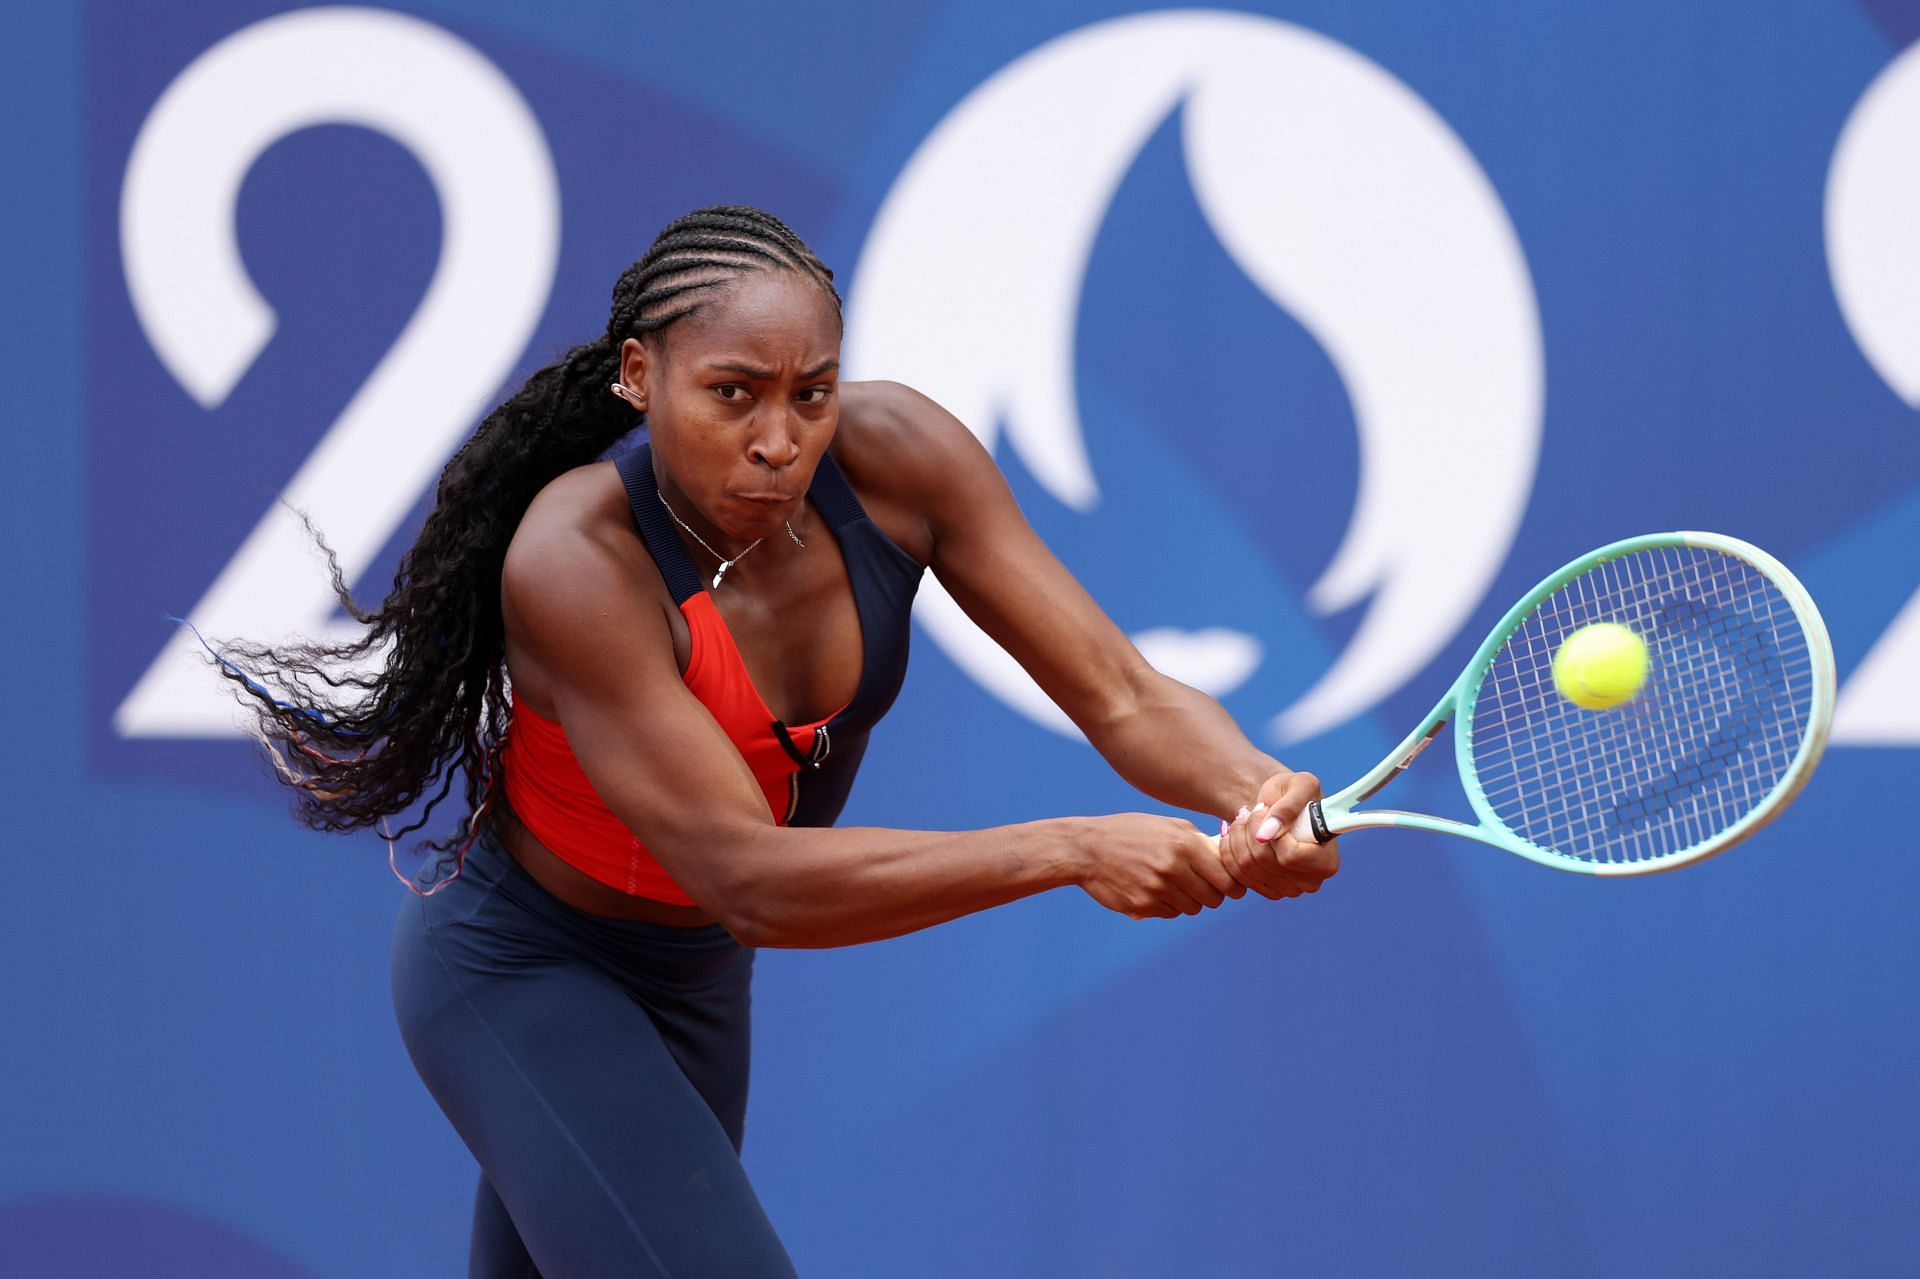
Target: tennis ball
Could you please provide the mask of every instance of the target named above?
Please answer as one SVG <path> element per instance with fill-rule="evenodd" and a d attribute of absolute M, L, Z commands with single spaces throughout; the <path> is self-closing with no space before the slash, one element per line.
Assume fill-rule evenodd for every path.
<path fill-rule="evenodd" d="M 1645 642 L 1629 627 L 1616 623 L 1595 623 L 1576 629 L 1559 647 L 1552 662 L 1555 684 L 1561 694 L 1577 705 L 1590 710 L 1608 709 L 1630 700 L 1645 683 L 1649 667 L 1649 655 Z"/>

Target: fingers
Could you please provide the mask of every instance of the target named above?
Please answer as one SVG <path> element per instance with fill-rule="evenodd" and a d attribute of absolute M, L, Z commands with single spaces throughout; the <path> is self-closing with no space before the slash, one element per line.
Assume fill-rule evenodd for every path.
<path fill-rule="evenodd" d="M 1197 892 L 1190 886 L 1188 892 L 1205 901 L 1209 908 L 1216 907 L 1227 897 L 1238 898 L 1247 890 L 1238 882 L 1224 863 L 1218 840 L 1208 838 L 1196 830 L 1192 834 L 1189 865 L 1201 891 Z"/>
<path fill-rule="evenodd" d="M 1322 844 L 1309 840 L 1296 840 L 1291 833 L 1297 819 L 1310 802 L 1322 798 L 1318 779 L 1309 773 L 1291 773 L 1282 784 L 1272 814 L 1255 834 L 1256 842 L 1265 844 L 1271 851 L 1275 868 L 1298 883 L 1302 892 L 1316 892 L 1320 884 L 1337 872 L 1339 864 L 1337 841 Z"/>
<path fill-rule="evenodd" d="M 1175 841 L 1171 862 L 1163 867 L 1155 895 L 1167 906 L 1184 916 L 1220 906 L 1234 882 L 1221 863 L 1216 846 L 1188 822 L 1176 820 L 1172 833 Z"/>
<path fill-rule="evenodd" d="M 1170 919 L 1188 915 L 1198 914 L 1201 908 L 1196 903 L 1188 901 L 1185 908 L 1169 904 L 1163 900 L 1140 900 L 1120 909 L 1132 920 L 1157 919 Z"/>
<path fill-rule="evenodd" d="M 1294 845 L 1286 835 L 1272 832 L 1265 840 L 1257 838 L 1276 811 L 1259 802 L 1252 809 L 1243 810 L 1215 836 L 1203 835 L 1189 823 L 1137 814 L 1115 818 L 1112 856 L 1095 879 L 1082 885 L 1102 903 L 1135 919 L 1192 916 L 1253 891 L 1274 900 L 1314 891 L 1337 864 L 1337 855 L 1312 845 Z M 1295 784 L 1282 777 L 1272 784 L 1273 794 L 1297 810 L 1318 790 L 1311 777 Z"/>
<path fill-rule="evenodd" d="M 1269 844 L 1282 879 L 1296 886 L 1300 893 L 1316 893 L 1325 880 L 1337 873 L 1339 864 L 1337 841 L 1330 841 L 1324 845 L 1309 841 L 1297 841 L 1288 836 L 1282 836 Z"/>
<path fill-rule="evenodd" d="M 1125 898 L 1124 913 L 1135 919 L 1198 915 L 1202 910 L 1216 908 L 1229 896 L 1240 897 L 1246 890 L 1223 865 L 1216 839 L 1204 835 L 1187 821 L 1160 819 L 1151 829 L 1159 846 L 1146 859 Z"/>
<path fill-rule="evenodd" d="M 1268 816 L 1255 833 L 1257 842 L 1271 842 L 1282 832 L 1290 832 L 1310 801 L 1321 798 L 1320 782 L 1313 774 L 1304 772 L 1282 772 L 1271 777 L 1262 785 L 1259 801 L 1267 806 Z"/>
<path fill-rule="evenodd" d="M 1291 833 L 1294 824 L 1309 803 L 1321 797 L 1319 779 L 1307 772 L 1280 772 L 1271 777 L 1261 786 L 1260 797 L 1246 819 L 1234 822 L 1223 842 L 1223 856 L 1238 879 L 1270 899 L 1281 899 L 1314 892 L 1339 869 L 1338 844 L 1295 840 Z"/>
<path fill-rule="evenodd" d="M 1190 865 L 1176 868 L 1172 873 L 1173 886 L 1177 888 L 1183 896 L 1195 903 L 1196 910 L 1217 908 L 1226 899 L 1226 893 L 1214 885 Z"/>
<path fill-rule="evenodd" d="M 1264 819 L 1265 809 L 1257 806 L 1253 809 L 1242 807 L 1231 823 L 1223 823 L 1222 833 L 1218 842 L 1222 863 L 1238 883 L 1257 892 L 1263 892 L 1265 876 L 1250 861 L 1252 830 Z"/>
<path fill-rule="evenodd" d="M 1235 900 L 1244 896 L 1250 887 L 1235 875 L 1229 856 L 1229 839 L 1232 823 L 1224 819 L 1220 823 L 1219 837 L 1213 841 L 1212 850 L 1220 871 L 1226 876 L 1230 886 L 1227 890 L 1227 896 Z M 1247 811 L 1243 808 L 1239 819 L 1244 819 Z"/>
<path fill-rule="evenodd" d="M 1170 918 L 1196 915 L 1206 908 L 1185 886 L 1165 881 L 1154 890 L 1155 900 L 1133 914 L 1133 918 Z M 1195 877 L 1194 882 L 1202 893 L 1206 893 L 1203 883 Z M 1219 905 L 1218 898 L 1212 904 Z"/>
<path fill-rule="evenodd" d="M 1260 841 L 1254 837 L 1270 818 L 1269 809 L 1258 803 L 1233 823 L 1224 842 L 1223 856 L 1237 879 L 1262 896 L 1273 899 L 1297 896 L 1305 889 L 1279 865 L 1273 841 Z"/>

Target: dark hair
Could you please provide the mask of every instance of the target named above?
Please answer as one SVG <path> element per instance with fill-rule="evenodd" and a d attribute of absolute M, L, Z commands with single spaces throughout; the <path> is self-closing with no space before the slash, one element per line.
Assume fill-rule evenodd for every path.
<path fill-rule="evenodd" d="M 298 790 L 295 813 L 311 829 L 341 831 L 369 827 L 406 810 L 438 785 L 419 817 L 388 838 L 421 830 L 461 775 L 470 814 L 481 813 L 493 782 L 493 760 L 508 720 L 500 582 L 506 552 L 518 523 L 538 492 L 563 472 L 598 459 L 639 424 L 635 412 L 610 392 L 624 339 L 659 333 L 698 310 L 715 290 L 749 272 L 786 269 L 815 279 L 840 308 L 830 271 L 783 222 L 755 207 L 714 205 L 676 219 L 616 281 L 606 332 L 533 373 L 512 396 L 486 416 L 441 472 L 433 506 L 379 608 L 364 611 L 353 599 L 332 551 L 308 523 L 327 558 L 335 594 L 366 633 L 350 643 L 229 644 L 217 655 L 220 672 L 241 687 L 257 713 L 258 734 L 282 779 Z M 424 847 L 445 852 L 462 836 L 457 832 Z"/>

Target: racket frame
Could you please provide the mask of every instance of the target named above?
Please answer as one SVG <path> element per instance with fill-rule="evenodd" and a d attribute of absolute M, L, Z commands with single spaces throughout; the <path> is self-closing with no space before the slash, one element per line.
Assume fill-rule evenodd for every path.
<path fill-rule="evenodd" d="M 1637 876 L 1661 872 L 1705 859 L 1739 842 L 1765 825 L 1797 795 L 1811 775 L 1828 741 L 1837 683 L 1833 653 L 1826 627 L 1808 591 L 1781 562 L 1752 544 L 1724 535 L 1695 530 L 1634 536 L 1595 549 L 1543 579 L 1504 615 L 1452 686 L 1420 724 L 1368 773 L 1343 790 L 1309 805 L 1294 827 L 1293 838 L 1323 842 L 1355 829 L 1398 827 L 1466 837 L 1556 869 L 1605 877 Z M 1481 791 L 1472 759 L 1473 716 L 1482 682 L 1508 638 L 1539 604 L 1573 579 L 1603 563 L 1631 553 L 1664 547 L 1680 547 L 1715 551 L 1738 558 L 1760 571 L 1781 590 L 1807 640 L 1812 686 L 1808 728 L 1784 774 L 1752 810 L 1719 833 L 1676 853 L 1636 861 L 1592 862 L 1542 849 L 1506 830 Z M 1452 723 L 1456 764 L 1462 787 L 1479 822 L 1472 824 L 1404 810 L 1354 808 L 1389 784 Z"/>

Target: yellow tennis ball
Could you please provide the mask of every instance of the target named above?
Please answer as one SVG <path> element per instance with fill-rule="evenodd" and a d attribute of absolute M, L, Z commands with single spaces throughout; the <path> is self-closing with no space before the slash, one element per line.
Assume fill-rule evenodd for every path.
<path fill-rule="evenodd" d="M 1645 683 L 1650 663 L 1646 643 L 1629 627 L 1616 623 L 1598 623 L 1578 628 L 1560 646 L 1553 659 L 1554 682 L 1562 695 L 1583 708 L 1597 710 L 1615 707 L 1631 699 Z"/>

